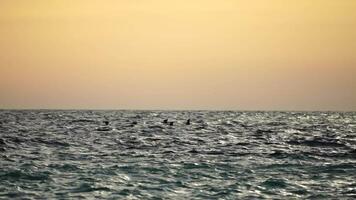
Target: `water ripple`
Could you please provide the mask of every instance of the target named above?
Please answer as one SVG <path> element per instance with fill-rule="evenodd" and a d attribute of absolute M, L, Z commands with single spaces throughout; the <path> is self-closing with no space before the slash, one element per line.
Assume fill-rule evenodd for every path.
<path fill-rule="evenodd" d="M 199 111 L 57 111 L 39 110 L 15 111 L 1 110 L 0 118 L 0 198 L 13 199 L 107 199 L 264 199 L 277 199 L 324 198 L 345 199 L 356 198 L 356 135 L 356 113 L 318 112 L 241 112 L 223 111 L 219 112 Z M 191 119 L 190 125 L 185 124 L 187 119 Z M 167 124 L 162 122 L 168 118 Z"/>

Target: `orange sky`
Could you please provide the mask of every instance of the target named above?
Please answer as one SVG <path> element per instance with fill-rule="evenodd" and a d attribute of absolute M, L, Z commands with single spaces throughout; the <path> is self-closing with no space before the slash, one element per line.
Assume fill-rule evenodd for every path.
<path fill-rule="evenodd" d="M 188 0 L 30 0 L 0 0 L 0 108 L 119 109 L 214 109 L 259 110 L 356 110 L 356 0 Z"/>

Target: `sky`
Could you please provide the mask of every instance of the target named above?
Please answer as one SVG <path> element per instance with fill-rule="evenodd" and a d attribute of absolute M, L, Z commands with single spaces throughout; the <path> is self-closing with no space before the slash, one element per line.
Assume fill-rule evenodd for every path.
<path fill-rule="evenodd" d="M 163 0 L 0 0 L 0 108 L 5 109 L 168 109 L 247 110 L 327 110 L 356 111 L 356 0 Z"/>

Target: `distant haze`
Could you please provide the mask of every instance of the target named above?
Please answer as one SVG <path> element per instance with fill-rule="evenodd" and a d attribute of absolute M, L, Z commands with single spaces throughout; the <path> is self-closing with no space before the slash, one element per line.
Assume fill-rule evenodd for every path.
<path fill-rule="evenodd" d="M 195 109 L 260 110 L 356 110 L 356 0 L 348 0 L 169 0 L 0 0 L 0 108 L 99 109 Z"/>

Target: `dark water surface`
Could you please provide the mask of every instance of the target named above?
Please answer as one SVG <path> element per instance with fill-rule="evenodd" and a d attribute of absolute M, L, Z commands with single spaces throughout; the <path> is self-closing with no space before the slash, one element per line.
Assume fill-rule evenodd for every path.
<path fill-rule="evenodd" d="M 91 199 L 95 198 L 126 199 L 237 199 L 272 198 L 279 199 L 304 198 L 321 199 L 328 198 L 341 199 L 356 198 L 356 113 L 286 112 L 219 112 L 197 111 L 191 112 L 141 111 L 10 111 L 2 110 L 0 114 L 0 199 L 57 199 L 76 198 Z M 161 123 L 166 118 L 175 122 L 173 126 Z M 191 118 L 191 125 L 184 125 L 187 118 Z M 106 120 L 111 123 L 107 126 L 102 122 Z"/>

